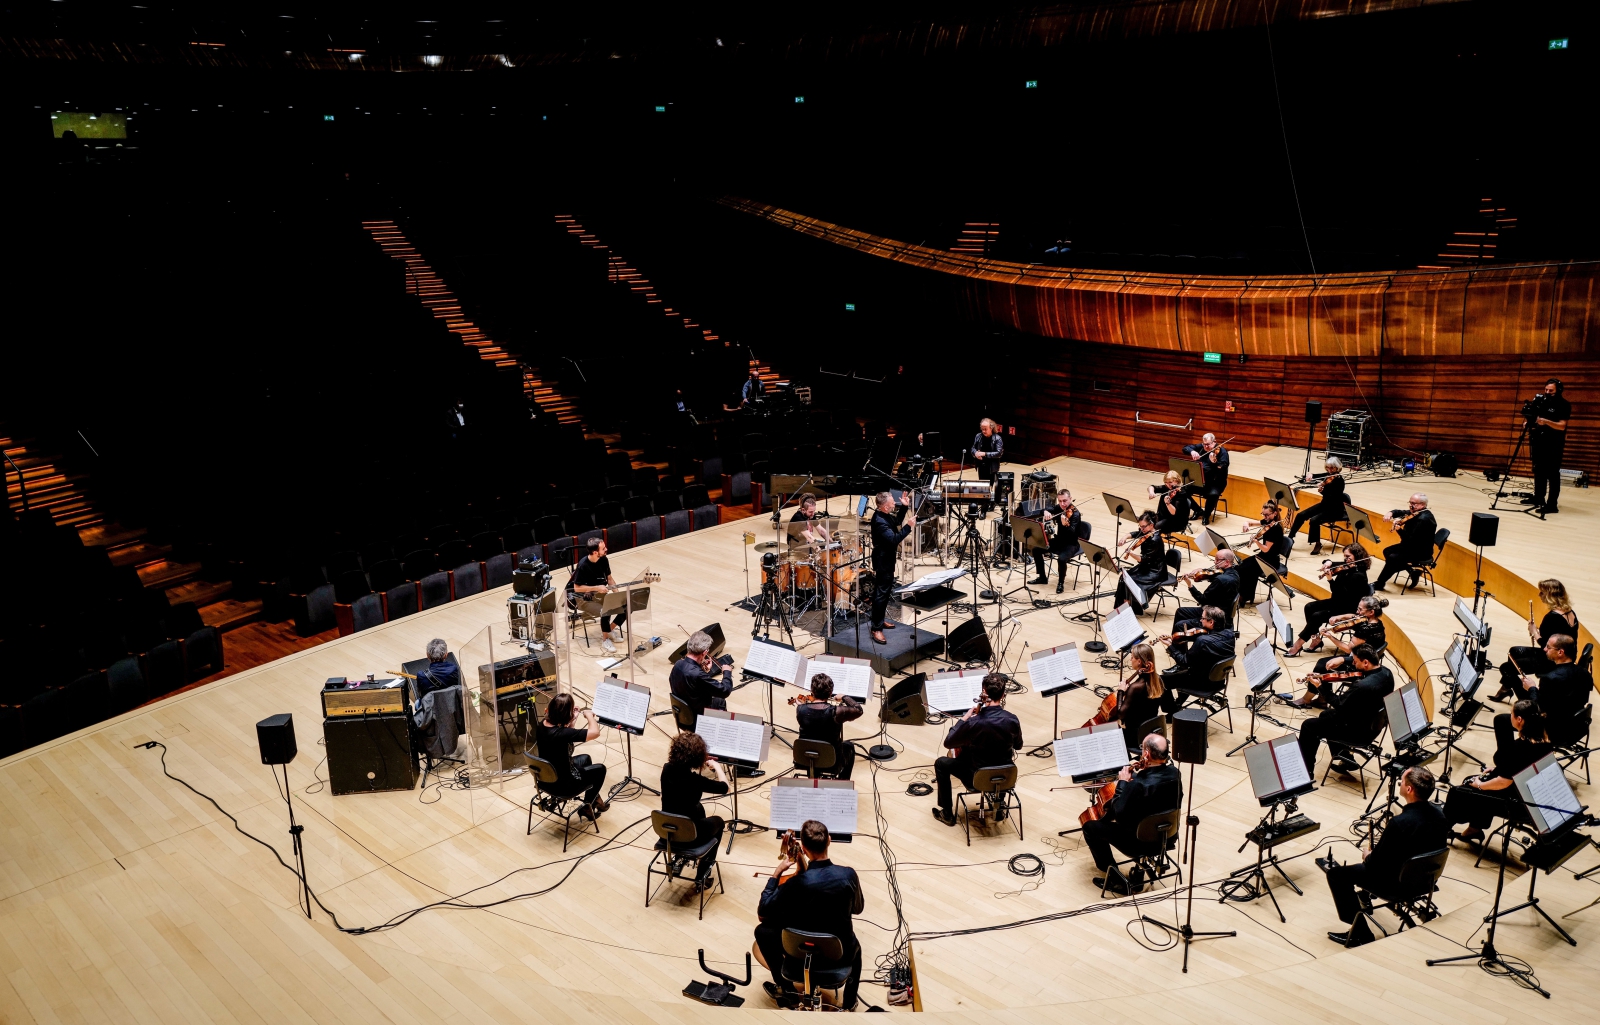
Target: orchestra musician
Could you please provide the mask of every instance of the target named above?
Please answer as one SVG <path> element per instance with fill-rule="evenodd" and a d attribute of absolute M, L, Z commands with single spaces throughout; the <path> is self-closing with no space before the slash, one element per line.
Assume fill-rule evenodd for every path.
<path fill-rule="evenodd" d="M 576 563 L 566 585 L 569 608 L 577 609 L 581 596 L 588 595 L 591 601 L 597 602 L 616 584 L 608 562 L 606 542 L 601 538 L 590 538 L 587 543 L 587 554 Z M 599 617 L 602 636 L 601 650 L 612 654 L 617 650 L 611 636 L 613 625 L 620 625 L 627 620 L 627 610 L 623 609 L 614 616 L 607 614 Z"/>
<path fill-rule="evenodd" d="M 1229 456 L 1226 448 L 1218 443 L 1214 433 L 1205 433 L 1199 447 L 1191 445 L 1185 447 L 1184 454 L 1200 463 L 1203 477 L 1202 491 L 1204 499 L 1204 506 L 1202 511 L 1203 523 L 1209 525 L 1221 497 L 1226 489 L 1229 471 Z"/>
<path fill-rule="evenodd" d="M 993 484 L 999 471 L 1004 450 L 1004 442 L 998 430 L 998 425 L 991 419 L 985 418 L 980 421 L 980 429 L 971 447 L 975 467 L 979 478 Z"/>
<path fill-rule="evenodd" d="M 1410 567 L 1432 560 L 1434 552 L 1434 541 L 1437 525 L 1434 515 L 1428 508 L 1428 497 L 1422 493 L 1410 495 L 1407 511 L 1397 510 L 1382 518 L 1398 530 L 1400 542 L 1383 550 L 1384 566 L 1373 586 L 1374 591 L 1385 589 L 1388 579 L 1403 571 L 1410 570 L 1410 582 L 1413 587 L 1418 582 L 1418 572 Z"/>
<path fill-rule="evenodd" d="M 1199 604 L 1195 606 L 1180 607 L 1174 612 L 1173 628 L 1175 632 L 1187 629 L 1200 621 L 1202 609 L 1208 606 L 1224 611 L 1223 625 L 1231 627 L 1231 613 L 1238 598 L 1240 589 L 1237 557 L 1231 549 L 1218 549 L 1214 556 L 1214 564 L 1207 587 L 1203 593 L 1195 585 L 1198 575 L 1187 576 L 1190 594 Z"/>
<path fill-rule="evenodd" d="M 1316 858 L 1316 865 L 1324 870 L 1340 921 L 1353 925 L 1362 911 L 1355 891 L 1357 886 L 1379 893 L 1391 892 L 1398 882 L 1402 868 L 1415 856 L 1432 852 L 1444 847 L 1449 834 L 1443 812 L 1430 800 L 1436 783 L 1432 772 L 1420 765 L 1404 769 L 1398 788 L 1406 806 L 1389 823 L 1378 840 L 1360 863 L 1337 865 L 1328 857 Z M 1328 932 L 1329 938 L 1340 945 L 1353 946 L 1367 939 L 1358 939 L 1354 928 L 1345 932 Z"/>
<path fill-rule="evenodd" d="M 1342 460 L 1329 455 L 1325 464 L 1327 473 L 1319 475 L 1307 475 L 1305 482 L 1320 480 L 1319 491 L 1321 497 L 1317 504 L 1301 510 L 1294 520 L 1289 532 L 1291 536 L 1299 531 L 1303 524 L 1310 523 L 1309 538 L 1312 542 L 1311 555 L 1321 555 L 1321 527 L 1325 523 L 1341 520 L 1346 516 L 1344 510 L 1346 499 Z"/>
<path fill-rule="evenodd" d="M 709 755 L 704 739 L 695 732 L 680 732 L 672 738 L 660 778 L 661 808 L 662 812 L 686 816 L 695 822 L 698 841 L 712 841 L 709 850 L 699 859 L 696 875 L 696 891 L 709 888 L 720 839 L 726 825 L 721 817 L 707 815 L 701 799 L 703 794 L 726 795 L 731 787 L 721 762 Z M 712 778 L 703 774 L 706 768 L 712 772 Z"/>
<path fill-rule="evenodd" d="M 1083 835 L 1097 868 L 1105 874 L 1094 882 L 1111 891 L 1126 895 L 1142 891 L 1145 881 L 1137 865 L 1128 878 L 1113 864 L 1112 847 L 1134 857 L 1158 853 L 1164 841 L 1143 842 L 1136 838 L 1138 824 L 1148 816 L 1168 812 L 1181 807 L 1183 790 L 1180 771 L 1169 759 L 1167 738 L 1156 732 L 1143 738 L 1140 759 L 1119 772 L 1115 795 L 1105 806 L 1099 818 L 1083 822 Z"/>
<path fill-rule="evenodd" d="M 1547 732 L 1545 716 L 1536 700 L 1524 699 L 1516 703 L 1509 715 L 1496 716 L 1495 727 L 1497 743 L 1491 771 L 1469 778 L 1449 792 L 1443 809 L 1447 827 L 1467 822 L 1468 828 L 1454 835 L 1456 839 L 1481 843 L 1485 830 L 1496 816 L 1509 817 L 1518 813 L 1519 803 L 1515 794 L 1507 792 L 1512 786 L 1514 776 L 1551 752 L 1552 748 Z"/>
<path fill-rule="evenodd" d="M 1314 775 L 1319 743 L 1324 738 L 1340 741 L 1363 742 L 1373 723 L 1384 712 L 1383 699 L 1395 689 L 1392 672 L 1380 664 L 1380 657 L 1370 646 L 1363 644 L 1355 647 L 1349 656 L 1354 669 L 1363 675 L 1340 692 L 1328 694 L 1328 710 L 1301 723 L 1299 745 L 1308 770 Z M 1335 757 L 1332 768 L 1344 776 L 1359 770 L 1354 763 Z"/>
<path fill-rule="evenodd" d="M 1169 470 L 1164 476 L 1162 485 L 1150 487 L 1150 497 L 1158 502 L 1155 510 L 1157 531 L 1164 535 L 1185 533 L 1193 511 L 1190 502 L 1189 491 L 1178 472 Z"/>
<path fill-rule="evenodd" d="M 793 524 L 800 524 L 823 520 L 826 518 L 818 512 L 816 496 L 810 493 L 804 493 L 799 496 L 799 507 L 789 521 Z M 818 523 L 814 526 L 800 529 L 800 536 L 810 543 L 829 543 L 832 538 L 824 523 Z"/>
<path fill-rule="evenodd" d="M 1546 642 L 1544 655 L 1551 668 L 1539 675 L 1528 674 L 1519 680 L 1518 698 L 1532 698 L 1538 701 L 1546 716 L 1547 728 L 1554 743 L 1565 745 L 1575 739 L 1573 732 L 1577 727 L 1577 717 L 1589 700 L 1594 688 L 1591 674 L 1575 663 L 1577 648 L 1575 638 L 1564 634 L 1554 634 Z M 1497 723 L 1504 718 L 1503 714 L 1495 718 Z"/>
<path fill-rule="evenodd" d="M 895 585 L 894 576 L 899 545 L 915 527 L 915 515 L 910 523 L 901 526 L 910 508 L 910 493 L 903 493 L 898 508 L 892 494 L 886 490 L 876 496 L 874 514 L 871 521 L 872 555 L 874 586 L 871 610 L 871 635 L 876 644 L 888 643 L 883 630 L 894 628 L 897 624 L 886 623 L 887 608 Z"/>
<path fill-rule="evenodd" d="M 558 780 L 549 786 L 551 792 L 561 796 L 575 796 L 582 793 L 584 803 L 578 814 L 593 821 L 608 808 L 608 802 L 599 796 L 608 770 L 604 764 L 595 764 L 588 754 L 573 754 L 572 749 L 576 744 L 599 739 L 600 727 L 591 708 L 582 710 L 586 725 L 578 728 L 572 725 L 575 716 L 573 696 L 566 692 L 550 698 L 544 718 L 535 723 L 535 738 L 539 756 L 554 768 Z"/>
<path fill-rule="evenodd" d="M 1297 699 L 1290 693 L 1280 693 L 1276 697 L 1296 707 L 1327 707 L 1326 694 L 1330 692 L 1319 678 L 1326 673 L 1351 671 L 1350 653 L 1359 645 L 1366 644 L 1380 655 L 1387 642 L 1385 625 L 1382 620 L 1383 610 L 1389 603 L 1387 599 L 1374 595 L 1361 598 L 1356 614 L 1336 617 L 1323 626 L 1322 633 L 1341 654 L 1321 657 L 1315 665 L 1305 693 Z"/>
<path fill-rule="evenodd" d="M 1281 572 L 1284 567 L 1283 554 L 1287 547 L 1282 507 L 1275 500 L 1269 499 L 1262 505 L 1262 513 L 1256 532 L 1247 544 L 1254 545 L 1261 558 Z M 1262 575 L 1260 565 L 1248 553 L 1239 561 L 1238 572 L 1241 604 L 1252 605 L 1256 602 L 1256 589 Z"/>
<path fill-rule="evenodd" d="M 948 826 L 956 826 L 957 820 L 953 812 L 951 777 L 957 777 L 970 789 L 975 769 L 1013 763 L 1013 752 L 1024 746 L 1019 719 L 1003 707 L 1008 677 L 997 672 L 985 676 L 978 705 L 964 714 L 945 736 L 944 745 L 954 755 L 937 758 L 934 765 L 936 779 L 938 804 L 932 811 L 934 817 Z"/>
<path fill-rule="evenodd" d="M 433 690 L 458 687 L 462 683 L 459 667 L 449 658 L 448 643 L 440 638 L 435 638 L 426 643 L 425 652 L 429 664 L 418 673 L 415 683 L 416 689 L 415 701 L 420 702 L 422 697 Z"/>
<path fill-rule="evenodd" d="M 1226 684 L 1210 682 L 1211 671 L 1218 663 L 1235 655 L 1237 633 L 1226 626 L 1225 614 L 1217 606 L 1202 607 L 1199 624 L 1187 628 L 1188 634 L 1176 631 L 1169 639 L 1168 653 L 1175 665 L 1162 673 L 1164 687 L 1214 693 L 1222 689 Z"/>
<path fill-rule="evenodd" d="M 1153 647 L 1149 643 L 1141 641 L 1130 649 L 1131 677 L 1118 683 L 1118 697 L 1115 717 L 1122 726 L 1127 747 L 1131 753 L 1139 748 L 1141 737 L 1139 732 L 1142 725 L 1159 715 L 1170 714 L 1177 710 L 1176 693 L 1166 688 L 1157 670 Z"/>
<path fill-rule="evenodd" d="M 697 717 L 708 708 L 726 710 L 726 699 L 733 691 L 733 675 L 731 665 L 719 662 L 711 656 L 710 649 L 714 642 L 710 635 L 703 631 L 697 631 L 687 640 L 685 656 L 677 661 L 670 672 L 669 683 L 672 694 L 684 700 Z"/>
<path fill-rule="evenodd" d="M 1137 564 L 1127 570 L 1127 574 L 1145 591 L 1147 597 L 1152 589 L 1167 582 L 1169 564 L 1176 564 L 1181 557 L 1176 552 L 1166 553 L 1156 523 L 1155 513 L 1147 510 L 1139 515 L 1137 522 L 1139 529 L 1129 534 L 1128 541 L 1139 545 L 1139 558 Z M 1124 602 L 1133 603 L 1135 614 L 1143 614 L 1144 606 L 1133 601 L 1124 581 L 1119 580 L 1113 606 L 1120 607 Z"/>
<path fill-rule="evenodd" d="M 1544 648 L 1549 638 L 1558 633 L 1574 637 L 1578 636 L 1578 618 L 1572 607 L 1564 584 L 1558 579 L 1550 578 L 1538 582 L 1540 598 L 1548 609 L 1537 626 L 1532 617 L 1531 603 L 1527 627 L 1532 646 L 1513 646 L 1508 653 L 1510 659 L 1500 666 L 1501 688 L 1490 700 L 1503 701 L 1519 690 L 1521 674 L 1539 675 L 1549 671 L 1552 664 L 1544 657 Z"/>
<path fill-rule="evenodd" d="M 1571 404 L 1564 397 L 1564 385 L 1558 378 L 1549 378 L 1536 401 L 1537 415 L 1529 430 L 1529 449 L 1533 472 L 1533 504 L 1540 506 L 1546 515 L 1558 512 L 1558 501 L 1561 488 L 1561 469 L 1568 425 L 1572 412 Z"/>
<path fill-rule="evenodd" d="M 1305 608 L 1306 621 L 1294 643 L 1286 653 L 1286 657 L 1297 657 L 1305 647 L 1316 651 L 1321 645 L 1320 633 L 1322 626 L 1336 615 L 1349 615 L 1356 612 L 1361 598 L 1368 596 L 1372 591 L 1366 575 L 1371 561 L 1364 547 L 1358 543 L 1353 543 L 1346 550 L 1342 563 L 1324 562 L 1324 568 L 1319 575 L 1326 579 L 1331 593 L 1329 598 L 1309 602 Z"/>
<path fill-rule="evenodd" d="M 1058 493 L 1056 500 L 1044 509 L 1040 517 L 1043 524 L 1056 523 L 1055 531 L 1049 538 L 1048 551 L 1056 560 L 1058 571 L 1057 593 L 1063 593 L 1065 570 L 1068 562 L 1082 550 L 1079 544 L 1082 527 L 1082 514 L 1074 505 L 1070 491 L 1063 490 Z M 1034 548 L 1032 554 L 1038 576 L 1032 583 L 1042 585 L 1049 583 L 1045 562 L 1045 548 Z"/>
<path fill-rule="evenodd" d="M 849 867 L 835 864 L 830 857 L 831 837 L 825 823 L 808 819 L 799 829 L 798 839 L 806 864 L 803 872 L 784 878 L 799 860 L 786 845 L 783 856 L 766 883 L 759 902 L 753 954 L 772 974 L 772 981 L 763 983 L 764 991 L 781 1006 L 790 1002 L 794 989 L 781 975 L 784 956 L 782 937 L 785 928 L 837 936 L 844 949 L 844 959 L 838 962 L 813 961 L 813 968 L 833 968 L 848 963 L 852 969 L 839 1002 L 846 1012 L 855 1008 L 862 969 L 861 948 L 854 934 L 852 917 L 864 912 L 864 894 L 856 871 Z"/>
<path fill-rule="evenodd" d="M 864 706 L 851 696 L 843 695 L 833 702 L 834 683 L 828 675 L 818 672 L 812 676 L 810 683 L 810 701 L 793 700 L 800 738 L 828 742 L 835 750 L 835 764 L 831 771 L 838 779 L 850 779 L 855 755 L 854 744 L 843 739 L 843 725 L 864 715 Z"/>

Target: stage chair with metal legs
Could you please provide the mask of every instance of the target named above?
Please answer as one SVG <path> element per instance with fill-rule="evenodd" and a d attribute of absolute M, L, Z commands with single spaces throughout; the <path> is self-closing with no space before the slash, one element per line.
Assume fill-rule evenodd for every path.
<path fill-rule="evenodd" d="M 843 991 L 853 970 L 851 964 L 837 964 L 846 958 L 842 941 L 835 935 L 787 928 L 782 933 L 784 956 L 780 972 L 783 980 L 802 986 L 802 993 L 795 995 L 808 1003 L 813 1010 L 820 1010 L 822 1006 L 821 990 Z M 819 967 L 818 962 L 832 963 L 838 967 L 825 968 Z"/>
<path fill-rule="evenodd" d="M 1396 884 L 1382 891 L 1363 887 L 1357 895 L 1363 896 L 1363 913 L 1387 935 L 1387 930 L 1372 917 L 1372 912 L 1382 908 L 1391 910 L 1401 921 L 1400 931 L 1417 926 L 1419 918 L 1422 923 L 1430 922 L 1440 914 L 1433 899 L 1448 858 L 1448 847 L 1414 856 L 1403 866 Z M 1378 903 L 1371 903 L 1371 898 L 1376 898 Z"/>
<path fill-rule="evenodd" d="M 1100 896 L 1105 897 L 1113 869 L 1123 874 L 1125 879 L 1132 879 L 1132 872 L 1123 872 L 1123 866 L 1130 866 L 1152 885 L 1163 879 L 1175 876 L 1181 886 L 1183 880 L 1180 865 L 1169 854 L 1176 845 L 1182 814 L 1181 807 L 1147 816 L 1137 824 L 1135 835 L 1137 840 L 1146 844 L 1159 843 L 1161 847 L 1156 852 L 1134 856 L 1119 861 L 1113 853 L 1111 866 L 1106 870 Z"/>
<path fill-rule="evenodd" d="M 529 770 L 536 775 L 536 791 L 529 803 L 527 834 L 531 835 L 535 808 L 552 817 L 564 820 L 563 853 L 567 850 L 571 834 L 572 819 L 581 813 L 586 806 L 581 793 L 568 795 L 556 792 L 550 788 L 560 780 L 552 763 L 544 759 L 534 757 L 529 759 Z M 601 835 L 596 821 L 590 820 L 596 836 Z M 587 832 L 587 827 L 580 827 L 580 832 Z"/>
<path fill-rule="evenodd" d="M 651 860 L 647 865 L 645 905 L 648 908 L 655 894 L 673 878 L 682 878 L 685 867 L 695 866 L 699 916 L 701 920 L 710 889 L 710 885 L 701 885 L 698 875 L 699 860 L 713 850 L 718 842 L 718 838 L 700 839 L 695 821 L 687 816 L 655 810 L 651 812 L 652 828 L 658 837 Z M 711 866 L 715 873 L 717 886 L 721 892 L 725 892 L 720 871 L 720 863 L 713 862 Z M 652 890 L 652 879 L 657 873 L 664 877 L 662 882 Z"/>
<path fill-rule="evenodd" d="M 795 769 L 802 771 L 811 779 L 832 775 L 825 770 L 834 769 L 837 763 L 837 752 L 831 742 L 801 738 L 793 741 L 793 758 Z"/>
<path fill-rule="evenodd" d="M 1019 839 L 1023 839 L 1022 803 L 1016 793 L 1017 765 L 1013 764 L 977 768 L 974 772 L 972 786 L 957 795 L 957 801 L 964 815 L 966 842 L 970 847 L 971 833 L 971 815 L 975 812 L 981 820 L 998 822 L 1015 812 L 1015 824 Z M 969 807 L 966 800 L 970 796 L 977 796 L 977 802 Z"/>

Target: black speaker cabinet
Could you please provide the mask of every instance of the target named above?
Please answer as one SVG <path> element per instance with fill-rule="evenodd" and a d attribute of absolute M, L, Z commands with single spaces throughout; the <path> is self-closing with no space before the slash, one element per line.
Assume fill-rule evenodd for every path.
<path fill-rule="evenodd" d="M 1207 732 L 1208 720 L 1205 712 L 1197 708 L 1184 708 L 1174 713 L 1172 719 L 1172 756 L 1175 761 L 1184 763 L 1205 764 L 1207 755 Z"/>
<path fill-rule="evenodd" d="M 891 687 L 886 694 L 880 710 L 880 718 L 885 724 L 916 726 L 924 725 L 926 721 L 926 708 L 921 694 L 927 673 L 917 673 Z"/>
<path fill-rule="evenodd" d="M 1457 457 L 1449 452 L 1440 452 L 1433 457 L 1430 464 L 1432 472 L 1436 477 L 1453 478 L 1457 475 L 1459 464 Z"/>
<path fill-rule="evenodd" d="M 331 791 L 335 795 L 414 789 L 419 771 L 417 760 L 411 748 L 407 719 L 403 714 L 329 719 L 324 721 L 327 763 Z"/>
<path fill-rule="evenodd" d="M 985 625 L 980 617 L 974 616 L 951 632 L 948 644 L 948 654 L 951 659 L 962 662 L 989 661 L 992 657 L 992 649 Z"/>
<path fill-rule="evenodd" d="M 1485 512 L 1473 512 L 1471 516 L 1469 542 L 1474 546 L 1491 547 L 1496 545 L 1498 527 L 1498 516 Z"/>
<path fill-rule="evenodd" d="M 288 764 L 296 757 L 297 749 L 292 717 L 290 713 L 281 713 L 260 721 L 256 725 L 259 747 L 263 764 L 270 765 Z"/>
<path fill-rule="evenodd" d="M 1322 418 L 1322 403 L 1318 400 L 1307 400 L 1305 408 L 1305 422 L 1312 425 L 1320 423 Z"/>

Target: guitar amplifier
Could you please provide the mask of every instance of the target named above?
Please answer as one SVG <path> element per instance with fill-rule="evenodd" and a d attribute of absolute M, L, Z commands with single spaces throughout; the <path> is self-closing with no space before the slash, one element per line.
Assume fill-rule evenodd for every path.
<path fill-rule="evenodd" d="M 326 680 L 322 694 L 322 705 L 325 718 L 368 715 L 403 714 L 411 701 L 411 681 L 403 678 L 389 678 L 373 680 L 350 680 L 340 677 Z"/>
<path fill-rule="evenodd" d="M 409 790 L 415 787 L 419 772 L 418 759 L 412 748 L 407 717 L 403 715 L 346 716 L 326 719 L 323 723 L 330 788 L 333 795 Z"/>
<path fill-rule="evenodd" d="M 526 699 L 534 690 L 555 686 L 557 678 L 557 659 L 554 651 L 544 651 L 514 657 L 479 667 L 480 688 L 483 693 L 494 692 L 497 705 L 504 702 Z"/>

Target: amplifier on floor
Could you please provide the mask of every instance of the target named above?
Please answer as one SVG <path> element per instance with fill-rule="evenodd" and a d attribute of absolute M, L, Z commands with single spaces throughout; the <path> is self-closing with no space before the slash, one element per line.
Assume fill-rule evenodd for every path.
<path fill-rule="evenodd" d="M 892 725 L 920 726 L 926 723 L 926 708 L 923 696 L 923 688 L 927 673 L 917 673 L 888 689 L 880 709 L 880 717 L 883 722 Z"/>
<path fill-rule="evenodd" d="M 326 719 L 324 724 L 327 764 L 331 793 L 339 796 L 358 793 L 369 793 L 413 789 L 419 772 L 417 757 L 411 746 L 408 717 L 403 715 L 352 716 Z"/>

